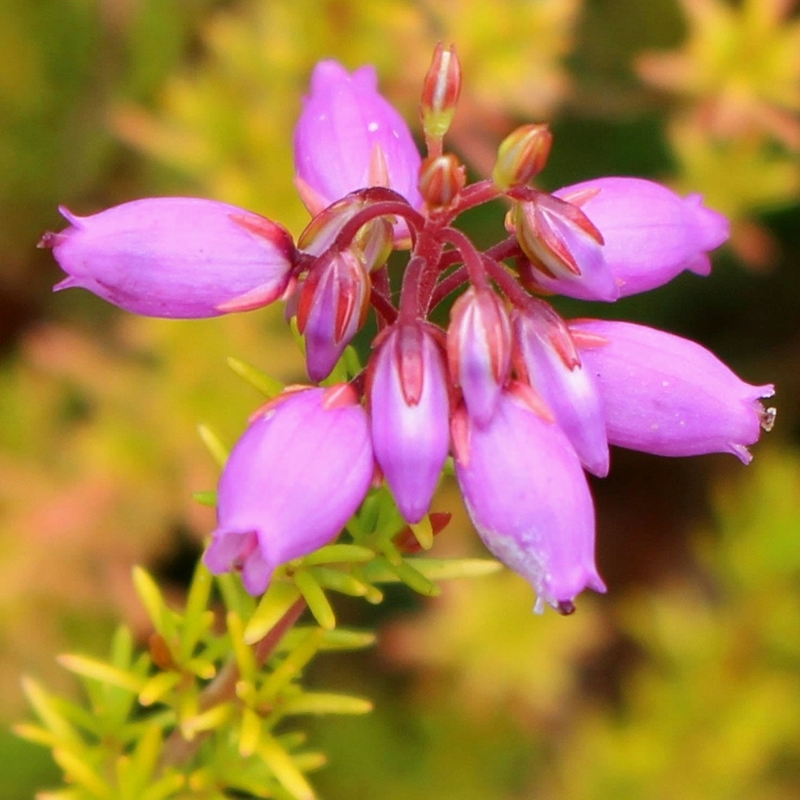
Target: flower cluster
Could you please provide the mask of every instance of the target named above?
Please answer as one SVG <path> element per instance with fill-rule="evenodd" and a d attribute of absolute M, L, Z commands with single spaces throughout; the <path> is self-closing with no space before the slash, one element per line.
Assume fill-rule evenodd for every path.
<path fill-rule="evenodd" d="M 682 198 L 661 185 L 637 178 L 609 177 L 568 186 L 549 195 L 531 184 L 546 163 L 552 142 L 546 125 L 523 125 L 501 143 L 492 177 L 467 186 L 463 166 L 441 146 L 458 100 L 461 73 L 455 51 L 438 46 L 423 86 L 421 112 L 428 156 L 422 159 L 401 116 L 377 91 L 375 70 L 366 66 L 350 74 L 332 60 L 318 63 L 294 136 L 296 184 L 313 218 L 296 243 L 285 229 L 271 220 L 223 203 L 191 198 L 153 198 L 130 202 L 84 218 L 62 210 L 71 226 L 42 238 L 68 276 L 56 288 L 82 286 L 123 309 L 144 315 L 191 318 L 248 310 L 284 297 L 304 338 L 309 385 L 289 388 L 257 413 L 227 459 L 218 489 L 218 524 L 204 560 L 214 574 L 238 568 L 250 593 L 263 593 L 275 567 L 333 540 L 376 480 L 385 480 L 403 517 L 410 525 L 424 519 L 449 454 L 470 517 L 489 550 L 530 582 L 542 605 L 569 613 L 583 588 L 605 591 L 594 562 L 594 510 L 584 471 L 603 477 L 609 470 L 609 444 L 670 456 L 729 451 L 747 463 L 748 450 L 775 415 L 758 403 L 774 389 L 745 384 L 711 353 L 691 341 L 640 325 L 587 319 L 564 321 L 543 297 L 553 294 L 605 302 L 660 286 L 684 270 L 708 274 L 708 253 L 727 239 L 728 222 L 694 196 Z M 463 211 L 500 197 L 507 202 L 506 239 L 480 251 L 453 223 Z M 349 383 L 320 387 L 373 308 L 377 327 L 366 367 Z M 392 289 L 386 260 L 396 251 L 410 251 L 397 292 Z M 457 291 L 446 330 L 430 321 L 431 310 Z"/>

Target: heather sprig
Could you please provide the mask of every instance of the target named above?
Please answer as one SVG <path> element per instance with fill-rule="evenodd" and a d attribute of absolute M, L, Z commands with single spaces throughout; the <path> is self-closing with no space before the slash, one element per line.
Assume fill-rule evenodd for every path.
<path fill-rule="evenodd" d="M 151 745 L 161 756 L 142 755 L 127 728 L 117 730 L 118 751 L 93 753 L 38 689 L 31 697 L 45 727 L 22 732 L 67 753 L 59 762 L 71 779 L 100 796 L 114 796 L 107 759 L 139 763 L 152 797 L 222 785 L 259 796 L 312 797 L 304 771 L 320 762 L 291 735 L 279 736 L 273 726 L 294 713 L 361 712 L 365 702 L 303 691 L 302 669 L 323 646 L 355 647 L 367 642 L 363 634 L 337 630 L 332 592 L 381 603 L 383 582 L 400 581 L 425 596 L 438 593 L 437 580 L 492 571 L 495 561 L 440 561 L 415 554 L 431 547 L 450 515 L 429 510 L 442 473 L 452 468 L 468 513 L 488 551 L 528 580 L 536 595 L 535 609 L 571 614 L 583 589 L 607 590 L 594 561 L 595 513 L 584 470 L 603 477 L 611 466 L 610 444 L 671 457 L 729 451 L 742 460 L 775 415 L 759 403 L 774 387 L 746 385 L 703 346 L 667 333 L 622 322 L 562 318 L 546 298 L 554 294 L 603 303 L 661 286 L 685 270 L 704 275 L 711 269 L 708 253 L 726 241 L 729 223 L 694 194 L 683 198 L 657 183 L 632 177 L 599 178 L 547 193 L 534 184 L 556 142 L 545 124 L 524 125 L 502 141 L 491 178 L 467 184 L 465 167 L 443 145 L 460 94 L 461 72 L 455 50 L 439 46 L 424 81 L 420 112 L 427 152 L 423 158 L 402 118 L 379 92 L 370 66 L 349 73 L 332 60 L 318 63 L 294 133 L 296 186 L 312 218 L 296 241 L 276 222 L 226 204 L 192 198 L 145 198 L 82 218 L 63 210 L 71 226 L 42 238 L 68 276 L 56 288 L 79 286 L 126 310 L 151 316 L 200 318 L 256 309 L 282 298 L 304 348 L 309 383 L 285 388 L 245 362 L 231 360 L 231 367 L 267 397 L 230 451 L 207 426 L 200 433 L 223 469 L 216 492 L 197 495 L 217 508 L 217 521 L 182 613 L 166 607 L 155 584 L 140 571 L 135 582 L 155 630 L 149 653 L 133 659 L 126 644 L 110 666 L 70 656 L 63 664 L 86 678 L 128 693 L 116 720 L 123 727 L 135 709 L 160 704 L 166 710 L 141 717 L 156 726 Z M 456 223 L 463 212 L 497 199 L 507 204 L 504 239 L 479 249 Z M 349 345 L 371 315 L 377 331 L 361 356 Z M 406 259 L 395 287 L 387 261 L 393 253 Z M 215 575 L 225 617 L 213 611 L 210 573 Z M 445 327 L 432 312 L 455 295 Z M 307 609 L 313 626 L 296 625 Z"/>
<path fill-rule="evenodd" d="M 80 219 L 66 211 L 71 227 L 42 238 L 69 276 L 57 288 L 79 285 L 128 310 L 157 316 L 200 317 L 253 309 L 283 296 L 303 338 L 310 386 L 289 388 L 256 413 L 223 469 L 217 500 L 218 525 L 204 560 L 213 572 L 240 569 L 246 587 L 256 596 L 266 590 L 275 567 L 333 540 L 365 497 L 371 484 L 385 480 L 406 523 L 417 524 L 426 516 L 448 453 L 456 459 L 456 474 L 477 529 L 490 550 L 518 569 L 519 558 L 498 541 L 512 541 L 537 568 L 523 569 L 541 602 L 568 609 L 584 586 L 603 587 L 592 566 L 585 582 L 558 579 L 594 550 L 593 514 L 547 514 L 562 490 L 588 496 L 582 469 L 565 471 L 559 491 L 537 492 L 553 474 L 546 468 L 530 491 L 481 502 L 493 481 L 469 479 L 477 440 L 496 443 L 480 449 L 485 470 L 505 470 L 503 427 L 516 418 L 520 447 L 549 461 L 539 429 L 568 443 L 564 455 L 600 477 L 609 472 L 609 443 L 671 456 L 729 450 L 742 458 L 774 416 L 758 403 L 773 387 L 744 385 L 719 361 L 692 343 L 644 328 L 629 332 L 624 345 L 614 341 L 620 324 L 569 325 L 544 298 L 553 293 L 604 302 L 658 287 L 685 270 L 707 275 L 710 252 L 728 238 L 728 222 L 694 195 L 682 198 L 655 182 L 629 177 L 599 178 L 546 193 L 531 183 L 546 165 L 554 139 L 545 124 L 524 125 L 501 142 L 492 177 L 467 186 L 464 167 L 442 145 L 460 94 L 461 72 L 454 49 L 438 47 L 424 82 L 420 112 L 428 154 L 422 159 L 402 118 L 377 91 L 374 71 L 366 66 L 350 74 L 332 60 L 318 63 L 294 133 L 296 185 L 312 219 L 295 244 L 279 224 L 224 204 L 189 198 L 147 198 Z M 508 203 L 507 238 L 482 251 L 455 225 L 462 212 L 500 197 Z M 365 322 L 371 307 L 378 327 L 364 366 L 332 386 L 329 378 L 348 343 Z M 392 290 L 386 261 L 393 250 L 409 251 L 398 296 Z M 458 290 L 447 330 L 430 321 L 431 311 Z M 548 555 L 577 535 L 580 541 L 557 560 Z M 651 376 L 644 364 L 658 351 L 661 369 Z M 524 531 L 508 525 L 511 519 L 527 519 Z"/>

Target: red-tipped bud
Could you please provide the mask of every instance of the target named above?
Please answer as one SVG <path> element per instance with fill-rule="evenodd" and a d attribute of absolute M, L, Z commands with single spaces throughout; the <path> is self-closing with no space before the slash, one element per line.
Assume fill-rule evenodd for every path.
<path fill-rule="evenodd" d="M 577 298 L 613 301 L 619 296 L 619 286 L 604 261 L 602 235 L 578 207 L 547 194 L 538 192 L 534 200 L 515 203 L 507 220 L 523 251 L 536 269 L 536 282 L 545 290 L 557 291 Z M 569 291 L 563 290 L 562 286 L 568 287 Z"/>
<path fill-rule="evenodd" d="M 449 129 L 459 97 L 461 85 L 461 67 L 453 45 L 444 50 L 442 43 L 437 43 L 429 69 L 424 80 L 420 105 L 420 111 L 423 127 L 426 137 L 440 140 Z"/>
<path fill-rule="evenodd" d="M 298 329 L 305 336 L 307 371 L 313 381 L 321 381 L 331 372 L 347 344 L 363 322 L 366 311 L 369 294 L 370 280 L 358 255 L 351 250 L 320 260 L 311 270 L 300 292 L 297 310 Z"/>
<path fill-rule="evenodd" d="M 466 177 L 464 168 L 452 153 L 438 156 L 433 156 L 424 160 L 421 164 L 418 188 L 426 204 L 431 208 L 444 208 L 452 205 L 458 197 L 466 182 Z"/>
<path fill-rule="evenodd" d="M 492 172 L 492 180 L 497 187 L 504 190 L 511 187 L 525 184 L 542 171 L 547 162 L 552 142 L 552 136 L 546 124 L 529 124 L 518 128 L 505 138 L 498 149 L 497 159 Z"/>
<path fill-rule="evenodd" d="M 358 213 L 368 206 L 370 202 L 358 193 L 351 193 L 323 210 L 312 219 L 301 234 L 298 241 L 298 248 L 308 254 L 319 256 L 326 252 L 333 244 L 344 226 Z M 367 271 L 371 271 L 383 265 L 391 253 L 394 242 L 393 228 L 391 222 L 384 218 L 377 218 L 365 224 L 358 233 L 350 248 L 356 251 L 363 261 Z"/>
<path fill-rule="evenodd" d="M 470 289 L 453 304 L 447 338 L 448 362 L 452 381 L 461 388 L 469 414 L 481 427 L 489 423 L 495 411 L 502 388 L 508 376 L 511 347 L 511 331 L 508 317 L 504 308 L 495 294 L 490 291 L 477 291 Z"/>

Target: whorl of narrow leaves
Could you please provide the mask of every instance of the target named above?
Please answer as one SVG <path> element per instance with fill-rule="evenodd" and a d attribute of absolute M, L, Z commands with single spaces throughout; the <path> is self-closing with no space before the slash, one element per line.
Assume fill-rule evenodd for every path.
<path fill-rule="evenodd" d="M 24 689 L 39 723 L 17 725 L 19 736 L 51 749 L 69 787 L 46 796 L 77 799 L 166 800 L 220 790 L 245 792 L 255 797 L 315 798 L 306 774 L 326 764 L 325 755 L 308 748 L 302 729 L 287 733 L 282 721 L 308 715 L 368 713 L 373 705 L 365 698 L 323 691 L 306 691 L 302 684 L 304 669 L 319 653 L 366 648 L 375 641 L 372 632 L 337 627 L 329 592 L 359 597 L 376 604 L 384 598 L 378 584 L 402 581 L 425 596 L 439 592 L 434 581 L 487 574 L 500 568 L 496 561 L 473 559 L 444 560 L 405 556 L 396 542 L 416 541 L 421 549 L 431 546 L 435 529 L 427 517 L 418 525 L 406 526 L 385 489 L 374 492 L 347 526 L 352 541 L 331 544 L 279 568 L 266 593 L 256 602 L 230 573 L 214 578 L 201 563 L 196 569 L 182 610 L 170 607 L 154 579 L 143 568 L 134 569 L 133 582 L 153 628 L 145 649 L 137 648 L 127 627 L 118 628 L 107 660 L 74 654 L 60 656 L 59 663 L 82 681 L 86 705 L 54 695 L 29 678 Z M 271 387 L 270 379 L 237 364 L 235 370 L 261 389 Z M 227 448 L 208 427 L 200 434 L 215 458 Z M 311 615 L 303 624 L 296 624 L 307 608 Z"/>

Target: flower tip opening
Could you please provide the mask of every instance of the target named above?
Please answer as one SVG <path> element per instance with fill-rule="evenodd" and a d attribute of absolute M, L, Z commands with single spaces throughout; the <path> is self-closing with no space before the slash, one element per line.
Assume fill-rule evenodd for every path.
<path fill-rule="evenodd" d="M 81 288 L 82 284 L 75 278 L 71 276 L 68 276 L 54 285 L 52 289 L 53 292 L 57 292 L 71 288 Z"/>
<path fill-rule="evenodd" d="M 52 249 L 62 242 L 65 238 L 63 234 L 49 231 L 46 231 L 40 238 L 36 246 L 39 249 Z"/>

